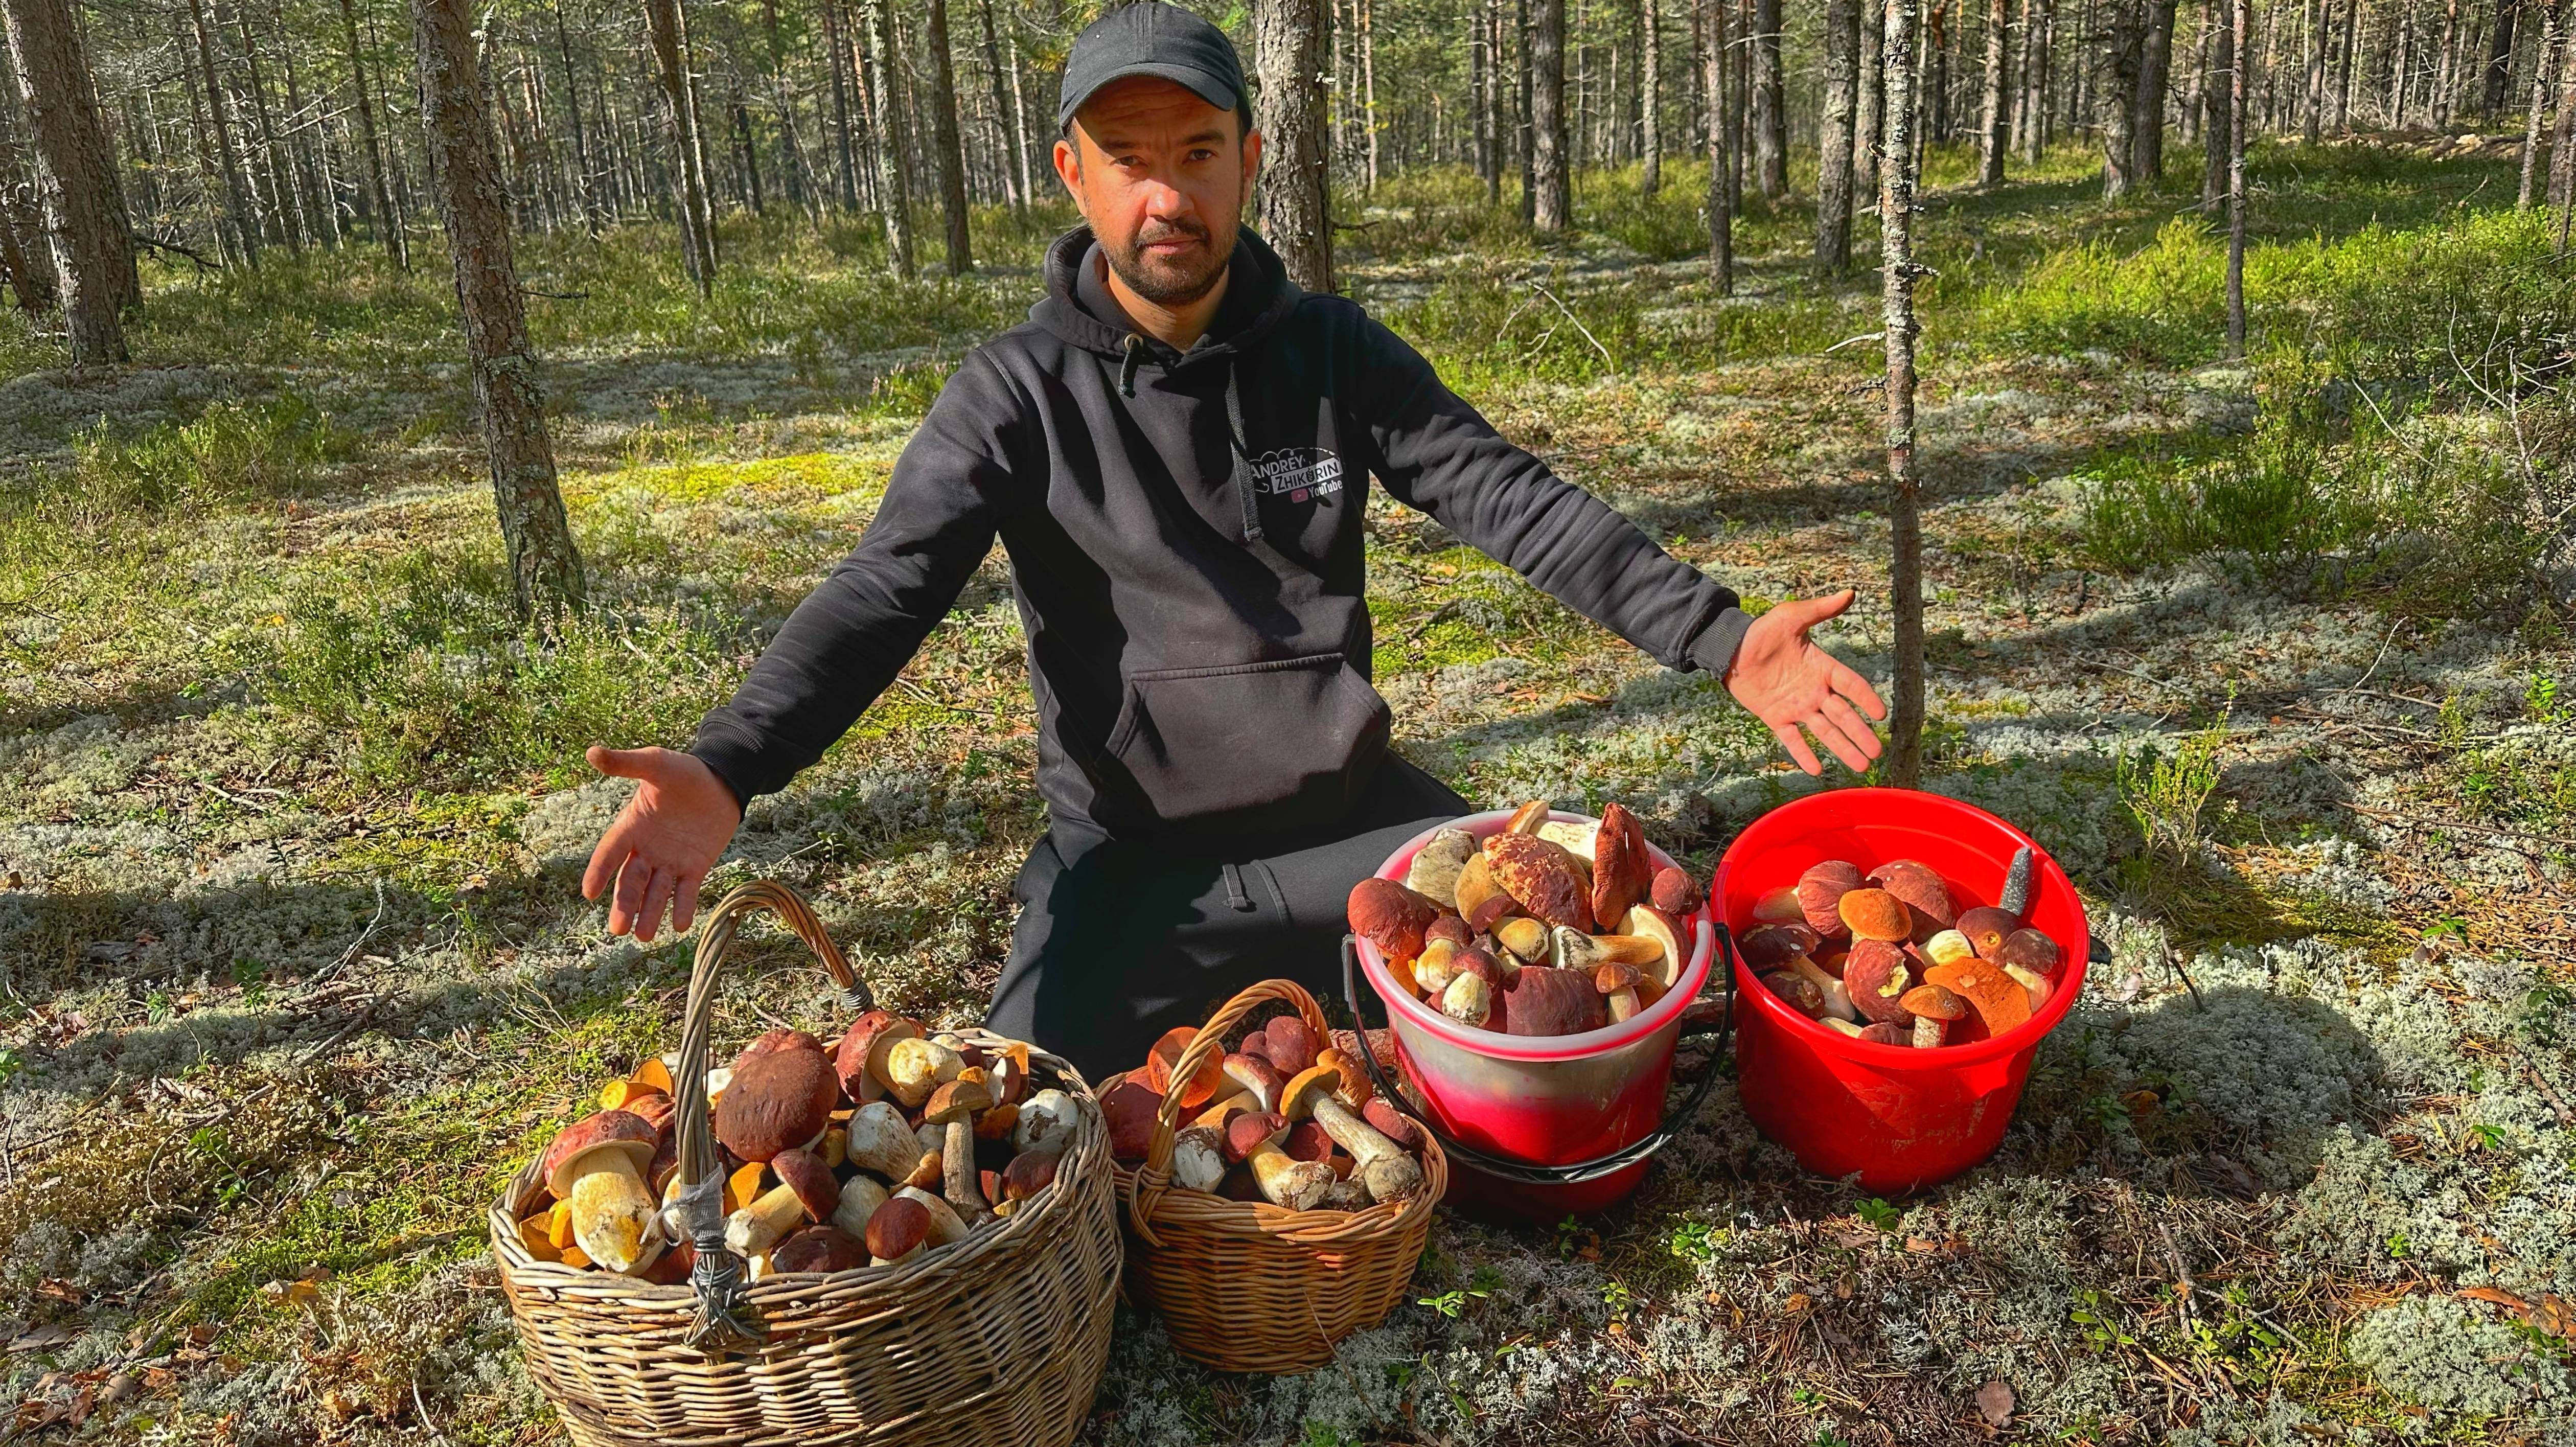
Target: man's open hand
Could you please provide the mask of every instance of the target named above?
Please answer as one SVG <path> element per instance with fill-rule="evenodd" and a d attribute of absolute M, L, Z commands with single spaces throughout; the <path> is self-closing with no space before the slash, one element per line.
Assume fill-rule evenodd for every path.
<path fill-rule="evenodd" d="M 730 789 L 698 757 L 658 747 L 622 750 L 592 746 L 587 752 L 588 763 L 606 775 L 639 780 L 641 785 L 597 844 L 583 878 L 584 897 L 595 900 L 614 881 L 608 929 L 649 942 L 658 931 L 667 905 L 675 934 L 687 931 L 693 921 L 700 885 L 737 829 L 742 814 Z"/>
<path fill-rule="evenodd" d="M 1885 719 L 1886 707 L 1865 679 L 1810 641 L 1810 628 L 1845 612 L 1856 596 L 1850 589 L 1821 598 L 1785 601 L 1753 620 L 1724 679 L 1733 697 L 1769 727 L 1801 769 L 1813 776 L 1822 773 L 1821 763 L 1800 731 L 1802 727 L 1854 773 L 1865 772 L 1883 749 L 1867 719 Z"/>

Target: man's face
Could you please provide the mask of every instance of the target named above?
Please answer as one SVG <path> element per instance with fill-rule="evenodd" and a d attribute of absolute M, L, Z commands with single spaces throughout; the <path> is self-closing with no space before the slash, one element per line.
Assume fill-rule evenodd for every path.
<path fill-rule="evenodd" d="M 1055 166 L 1117 275 L 1136 295 L 1163 306 L 1185 306 L 1205 296 L 1225 272 L 1260 155 L 1259 133 L 1244 134 L 1238 113 L 1217 108 L 1177 82 L 1132 76 L 1095 93 L 1076 114 L 1071 133 L 1054 147 Z"/>

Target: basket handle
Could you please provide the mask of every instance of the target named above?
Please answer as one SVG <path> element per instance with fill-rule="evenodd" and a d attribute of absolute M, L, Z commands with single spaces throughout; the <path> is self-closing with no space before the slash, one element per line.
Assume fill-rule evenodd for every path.
<path fill-rule="evenodd" d="M 722 1179 L 706 1086 L 717 977 L 744 918 L 764 910 L 776 915 L 812 950 L 841 992 L 843 1005 L 855 1014 L 875 1008 L 872 993 L 852 969 L 806 902 L 785 883 L 763 879 L 744 884 L 731 891 L 703 918 L 686 1002 L 675 1084 L 677 1109 L 679 1201 L 695 1253 L 689 1280 L 697 1310 L 689 1335 L 690 1345 L 713 1356 L 748 1349 L 763 1338 L 767 1328 L 750 1314 L 745 1296 L 746 1266 L 725 1244 L 721 1201 Z"/>
<path fill-rule="evenodd" d="M 1169 1173 L 1185 1082 L 1193 1078 L 1209 1057 L 1223 1048 L 1222 1041 L 1255 1007 L 1274 1001 L 1289 1001 L 1320 1042 L 1329 1041 L 1329 1025 L 1313 996 L 1292 980 L 1276 979 L 1258 982 L 1235 995 L 1200 1028 L 1172 1070 L 1172 1085 L 1165 1090 L 1145 1159 L 1132 1180 L 1131 1226 L 1148 1246 L 1161 1246 L 1150 1225 L 1154 1207 L 1168 1188 Z"/>
<path fill-rule="evenodd" d="M 1588 1160 L 1558 1165 L 1541 1165 L 1491 1153 L 1459 1141 L 1407 1100 L 1364 1042 L 1360 1061 L 1381 1098 L 1436 1139 L 1447 1154 L 1485 1174 L 1525 1185 L 1569 1185 L 1596 1180 L 1640 1163 L 1662 1149 L 1699 1110 L 1719 1074 L 1713 1060 L 1683 1103 L 1668 1114 L 1655 1130 L 1631 1144 Z M 1736 952 L 1730 932 L 1722 921 L 1714 922 L 1719 951 L 1718 967 L 1724 971 L 1723 1011 L 1713 1037 L 1722 1053 L 1731 1032 L 1736 990 L 1733 962 Z M 1355 937 L 1346 934 L 1341 947 L 1346 1000 L 1355 1020 L 1362 1020 Z"/>

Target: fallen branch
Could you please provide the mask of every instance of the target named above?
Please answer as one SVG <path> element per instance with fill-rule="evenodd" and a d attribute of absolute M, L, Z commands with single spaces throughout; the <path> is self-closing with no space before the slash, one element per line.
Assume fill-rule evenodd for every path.
<path fill-rule="evenodd" d="M 1581 320 L 1562 299 L 1536 279 L 1531 279 L 1528 283 L 1531 287 L 1556 305 L 1557 307 L 1604 359 L 1605 363 L 1616 366 L 1616 362 L 1609 351 L 1589 330 Z"/>
<path fill-rule="evenodd" d="M 220 266 L 192 248 L 182 243 L 153 236 L 140 232 L 130 232 L 131 239 L 136 243 L 158 251 L 184 257 L 205 271 L 221 271 Z"/>

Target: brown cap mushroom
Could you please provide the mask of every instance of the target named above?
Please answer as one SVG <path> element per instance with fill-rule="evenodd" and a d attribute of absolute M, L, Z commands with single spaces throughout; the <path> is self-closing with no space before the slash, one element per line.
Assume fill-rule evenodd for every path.
<path fill-rule="evenodd" d="M 1335 1142 L 1351 1154 L 1373 1200 L 1382 1202 L 1409 1197 L 1420 1190 L 1424 1179 L 1418 1162 L 1332 1096 L 1337 1074 L 1320 1066 L 1293 1079 L 1283 1093 L 1283 1111 L 1292 1119 L 1309 1114 Z"/>
<path fill-rule="evenodd" d="M 1545 963 L 1549 956 L 1551 933 L 1547 926 L 1534 919 L 1524 916 L 1513 916 L 1499 921 L 1493 926 L 1495 941 L 1512 957 L 1522 963 Z"/>
<path fill-rule="evenodd" d="M 1438 832 L 1418 850 L 1409 865 L 1405 882 L 1408 888 L 1437 902 L 1446 903 L 1454 900 L 1459 873 L 1478 852 L 1478 842 L 1472 833 L 1459 828 L 1445 828 Z"/>
<path fill-rule="evenodd" d="M 1996 962 L 2011 967 L 2017 967 L 2035 974 L 2045 974 L 2056 969 L 2061 961 L 2062 954 L 2055 940 L 2044 932 L 2033 928 L 2025 927 L 2015 931 L 2004 940 L 1995 958 Z"/>
<path fill-rule="evenodd" d="M 1516 907 L 1516 902 L 1501 886 L 1486 855 L 1480 852 L 1461 869 L 1455 888 L 1454 902 L 1459 913 L 1471 929 L 1482 932 L 1493 928 L 1498 920 Z"/>
<path fill-rule="evenodd" d="M 866 1225 L 864 1239 L 873 1265 L 893 1265 L 906 1260 L 930 1243 L 932 1225 L 928 1210 L 915 1199 L 892 1197 L 875 1212 Z"/>
<path fill-rule="evenodd" d="M 772 1273 L 805 1272 L 829 1273 L 862 1268 L 868 1264 L 870 1254 L 864 1243 L 834 1225 L 814 1225 L 800 1229 L 780 1243 L 770 1252 Z"/>
<path fill-rule="evenodd" d="M 1012 1145 L 1020 1153 L 1041 1151 L 1059 1154 L 1071 1148 L 1080 1109 L 1071 1096 L 1059 1089 L 1050 1088 L 1035 1092 L 1022 1102 L 1012 1130 Z"/>
<path fill-rule="evenodd" d="M 1910 1044 L 1909 1027 L 1890 1022 L 1872 1022 L 1860 1030 L 1858 1038 L 1866 1042 L 1895 1046 L 1905 1046 Z"/>
<path fill-rule="evenodd" d="M 1527 914 L 1543 923 L 1587 932 L 1593 923 L 1588 886 L 1575 859 L 1561 847 L 1531 835 L 1503 833 L 1485 839 L 1483 851 L 1494 880 Z"/>
<path fill-rule="evenodd" d="M 905 1180 L 918 1165 L 922 1152 L 916 1133 L 895 1105 L 881 1099 L 860 1107 L 852 1114 L 845 1128 L 844 1151 L 847 1162 L 893 1181 Z"/>
<path fill-rule="evenodd" d="M 1382 1099 L 1372 1098 L 1361 1109 L 1362 1118 L 1399 1147 L 1416 1153 L 1421 1149 L 1423 1138 L 1420 1126 Z"/>
<path fill-rule="evenodd" d="M 1843 979 L 1828 971 L 1806 955 L 1791 956 L 1786 966 L 1789 971 L 1810 982 L 1822 995 L 1826 1013 L 1818 1018 L 1857 1021 L 1859 1016 Z"/>
<path fill-rule="evenodd" d="M 1945 884 L 1937 872 L 1914 860 L 1895 860 L 1882 864 L 1868 875 L 1869 880 L 1904 903 L 1911 913 L 1911 937 L 1917 941 L 1928 939 L 1932 933 L 1952 927 L 1957 914 Z"/>
<path fill-rule="evenodd" d="M 1829 1013 L 1824 991 L 1807 976 L 1788 970 L 1776 970 L 1759 975 L 1761 982 L 1792 1008 L 1812 1019 L 1821 1019 Z"/>
<path fill-rule="evenodd" d="M 1439 996 L 1435 1004 L 1443 1015 L 1467 1026 L 1481 1028 L 1488 1026 L 1492 1014 L 1495 991 L 1483 976 L 1471 972 L 1454 975 Z"/>
<path fill-rule="evenodd" d="M 1353 932 L 1370 942 L 1392 965 L 1408 965 L 1422 951 L 1428 927 L 1442 912 L 1438 902 L 1393 880 L 1370 876 L 1353 887 L 1348 900 L 1348 921 Z"/>
<path fill-rule="evenodd" d="M 2002 909 L 1985 906 L 1976 906 L 1960 912 L 1954 926 L 1968 941 L 1975 953 L 1984 958 L 1996 959 L 2006 938 L 2022 927 L 2019 917 Z"/>
<path fill-rule="evenodd" d="M 1837 906 L 1842 921 L 1856 939 L 1873 939 L 1890 942 L 1902 942 L 1913 937 L 1913 917 L 1908 905 L 1886 890 L 1865 887 L 1844 892 Z"/>
<path fill-rule="evenodd" d="M 942 1125 L 946 1131 L 942 1151 L 946 1198 L 962 1217 L 970 1222 L 989 1212 L 989 1204 L 980 1193 L 975 1164 L 973 1115 L 993 1104 L 983 1071 L 969 1066 L 955 1079 L 939 1086 L 924 1105 L 924 1122 Z"/>
<path fill-rule="evenodd" d="M 1550 1036 L 1580 1033 L 1599 1028 L 1606 1023 L 1606 1008 L 1588 973 L 1530 964 L 1518 972 L 1509 986 L 1506 1019 L 1507 1033 L 1518 1036 Z"/>
<path fill-rule="evenodd" d="M 1331 1169 L 1319 1161 L 1301 1161 L 1290 1158 L 1278 1144 L 1289 1128 L 1283 1117 L 1273 1114 L 1239 1116 L 1229 1136 L 1229 1146 L 1237 1143 L 1243 1135 L 1254 1138 L 1241 1141 L 1243 1158 L 1250 1167 L 1261 1195 L 1272 1203 L 1293 1210 L 1311 1209 L 1334 1180 Z"/>
<path fill-rule="evenodd" d="M 1268 1110 L 1275 1105 L 1283 1079 L 1278 1069 L 1265 1057 L 1239 1052 L 1223 1057 L 1221 1068 L 1228 1080 L 1241 1087 L 1255 1099 L 1257 1109 Z"/>
<path fill-rule="evenodd" d="M 965 1059 L 955 1050 L 932 1039 L 906 1038 L 893 1041 L 885 1057 L 885 1083 L 887 1092 L 908 1110 L 919 1110 L 938 1086 L 954 1079 L 967 1067 Z"/>
<path fill-rule="evenodd" d="M 971 1232 L 970 1226 L 941 1198 L 917 1187 L 899 1187 L 893 1198 L 914 1200 L 929 1214 L 931 1225 L 931 1243 L 934 1247 L 948 1245 L 966 1238 Z"/>
<path fill-rule="evenodd" d="M 1913 1019 L 1900 1002 L 1904 993 L 1919 982 L 1906 955 L 1895 946 L 1879 939 L 1856 939 L 1845 966 L 1844 983 L 1850 1003 L 1868 1020 L 1910 1027 Z"/>
<path fill-rule="evenodd" d="M 855 1174 L 840 1185 L 838 1199 L 830 1218 L 832 1224 L 854 1236 L 863 1235 L 867 1224 L 874 1214 L 890 1197 L 888 1189 L 874 1178 L 864 1174 Z"/>
<path fill-rule="evenodd" d="M 821 1045 L 803 1032 L 772 1032 L 781 1039 L 769 1048 L 746 1051 L 733 1068 L 733 1080 L 711 1113 L 714 1136 L 724 1147 L 745 1161 L 769 1161 L 785 1150 L 807 1146 L 817 1141 L 828 1125 L 840 1095 L 839 1079 Z"/>
<path fill-rule="evenodd" d="M 1290 1127 L 1284 1117 L 1270 1111 L 1248 1111 L 1227 1121 L 1222 1148 L 1224 1159 L 1228 1165 L 1244 1162 L 1263 1142 L 1279 1140 Z"/>
<path fill-rule="evenodd" d="M 1061 1159 L 1060 1153 L 1045 1151 L 1024 1151 L 1013 1157 L 1002 1172 L 1003 1195 L 1006 1203 L 1015 1205 L 1032 1197 L 1056 1181 Z"/>
<path fill-rule="evenodd" d="M 1803 918 L 1803 907 L 1795 887 L 1784 886 L 1764 893 L 1757 897 L 1752 908 L 1751 917 L 1758 923 L 1775 924 L 1800 922 Z"/>
<path fill-rule="evenodd" d="M 1450 914 L 1443 914 L 1426 929 L 1426 948 L 1433 942 L 1445 940 L 1454 946 L 1463 948 L 1471 944 L 1474 938 L 1474 931 L 1461 916 Z"/>
<path fill-rule="evenodd" d="M 809 1150 L 793 1149 L 779 1153 L 769 1164 L 781 1182 L 726 1218 L 725 1235 L 727 1247 L 745 1258 L 765 1253 L 799 1224 L 831 1220 L 840 1203 L 840 1186 L 819 1155 Z"/>
<path fill-rule="evenodd" d="M 1813 956 L 1823 942 L 1819 935 L 1803 923 L 1792 922 L 1765 926 L 1744 933 L 1738 940 L 1738 948 L 1748 964 L 1758 972 L 1782 966 L 1793 956 L 1804 955 Z"/>
<path fill-rule="evenodd" d="M 882 1010 L 871 1010 L 854 1022 L 839 1042 L 834 1055 L 835 1070 L 844 1092 L 852 1102 L 862 1104 L 881 1097 L 885 1089 L 885 1057 L 896 1040 L 922 1037 L 922 1027 L 913 1020 Z"/>
<path fill-rule="evenodd" d="M 1915 987 L 1904 994 L 1900 1003 L 1915 1017 L 1911 1043 L 1918 1048 L 1935 1048 L 1943 1043 L 1948 1024 L 1965 1017 L 1969 1010 L 1969 1003 L 1944 986 L 1927 983 Z"/>
<path fill-rule="evenodd" d="M 1697 911 L 1705 901 L 1705 894 L 1698 881 L 1683 868 L 1668 865 L 1657 871 L 1650 885 L 1649 902 L 1658 910 L 1675 918 L 1687 917 Z"/>
<path fill-rule="evenodd" d="M 1614 802 L 1604 805 L 1593 842 L 1591 907 L 1594 919 L 1606 925 L 1624 917 L 1632 906 L 1648 898 L 1654 867 L 1641 824 L 1624 805 Z"/>
<path fill-rule="evenodd" d="M 1303 1019 L 1293 1015 L 1283 1015 L 1273 1019 L 1245 1043 L 1245 1053 L 1263 1056 L 1279 1071 L 1283 1079 L 1312 1066 L 1321 1043 Z"/>
<path fill-rule="evenodd" d="M 1821 938 L 1841 937 L 1848 929 L 1839 912 L 1839 903 L 1845 893 L 1863 886 L 1864 880 L 1856 866 L 1842 860 L 1827 860 L 1811 866 L 1800 876 L 1795 888 L 1805 924 Z"/>
<path fill-rule="evenodd" d="M 1145 1159 L 1162 1102 L 1162 1096 L 1130 1077 L 1118 1082 L 1100 1095 L 1099 1102 L 1107 1125 L 1113 1158 L 1132 1163 Z"/>
<path fill-rule="evenodd" d="M 556 1200 L 567 1203 L 572 1238 L 587 1257 L 608 1271 L 630 1274 L 647 1263 L 660 1239 L 657 1208 L 642 1173 L 650 1164 L 657 1142 L 653 1127 L 630 1111 L 598 1111 L 559 1133 L 541 1161 L 541 1173 Z"/>

